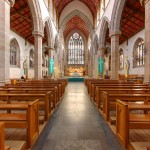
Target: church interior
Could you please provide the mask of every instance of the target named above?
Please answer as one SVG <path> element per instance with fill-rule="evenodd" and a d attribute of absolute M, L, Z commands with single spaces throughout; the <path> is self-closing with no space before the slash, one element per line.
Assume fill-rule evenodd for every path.
<path fill-rule="evenodd" d="M 150 0 L 46 0 L 0 0 L 0 104 L 0 150 L 101 150 L 150 150 L 150 46 Z"/>

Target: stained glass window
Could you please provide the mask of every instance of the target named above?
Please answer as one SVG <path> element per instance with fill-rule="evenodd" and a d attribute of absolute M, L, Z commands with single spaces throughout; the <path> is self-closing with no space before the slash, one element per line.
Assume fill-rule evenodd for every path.
<path fill-rule="evenodd" d="M 138 43 L 137 41 L 136 46 L 134 52 L 134 67 L 143 66 L 144 64 L 144 40 L 140 39 L 142 40 L 138 40 Z"/>
<path fill-rule="evenodd" d="M 10 43 L 10 65 L 18 66 L 19 68 L 20 64 L 20 52 L 18 42 L 17 43 L 16 39 L 13 39 Z"/>
<path fill-rule="evenodd" d="M 142 42 L 139 42 L 137 49 L 137 66 L 141 66 L 144 65 L 144 41 L 140 41 Z"/>
<path fill-rule="evenodd" d="M 84 43 L 82 38 L 78 33 L 74 33 L 70 38 L 70 39 L 68 43 L 68 64 L 84 64 Z"/>

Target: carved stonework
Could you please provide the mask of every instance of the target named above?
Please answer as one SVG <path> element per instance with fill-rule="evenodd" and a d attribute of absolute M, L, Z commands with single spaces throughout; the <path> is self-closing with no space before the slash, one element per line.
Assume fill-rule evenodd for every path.
<path fill-rule="evenodd" d="M 9 2 L 11 7 L 13 7 L 15 2 L 15 0 L 4 0 L 8 2 Z"/>
<path fill-rule="evenodd" d="M 146 4 L 149 0 L 139 0 L 142 6 Z"/>

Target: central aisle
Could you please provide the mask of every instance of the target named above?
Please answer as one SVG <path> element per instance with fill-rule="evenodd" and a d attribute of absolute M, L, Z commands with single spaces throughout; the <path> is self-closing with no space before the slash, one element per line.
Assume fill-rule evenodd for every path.
<path fill-rule="evenodd" d="M 42 132 L 39 138 L 32 148 L 32 150 L 123 150 L 122 146 L 120 144 L 115 136 L 97 109 L 94 105 L 90 100 L 88 96 L 86 88 L 84 84 L 85 83 L 69 83 L 66 89 L 65 94 L 62 101 L 56 110 L 53 114 L 45 129 Z"/>

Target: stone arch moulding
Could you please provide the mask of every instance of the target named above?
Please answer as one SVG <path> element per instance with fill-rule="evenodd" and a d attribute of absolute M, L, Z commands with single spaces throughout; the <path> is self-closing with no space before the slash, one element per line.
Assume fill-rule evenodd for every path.
<path fill-rule="evenodd" d="M 9 2 L 11 7 L 13 7 L 15 2 L 15 0 L 8 0 L 8 2 Z"/>
<path fill-rule="evenodd" d="M 78 16 L 84 20 L 87 24 L 90 30 L 88 31 L 90 31 L 90 35 L 92 35 L 93 31 L 92 25 L 89 19 L 88 18 L 88 17 L 78 10 L 76 10 L 72 11 L 69 15 L 66 16 L 64 20 L 60 25 L 60 30 L 61 34 L 62 34 L 66 24 L 73 16 Z"/>
<path fill-rule="evenodd" d="M 109 33 L 110 31 L 110 22 L 108 18 L 107 17 L 103 17 L 103 19 L 101 25 L 99 37 L 99 49 L 103 48 L 107 45 L 105 45 L 105 38 L 106 40 L 105 36 L 106 38 L 106 32 L 109 27 Z"/>
<path fill-rule="evenodd" d="M 54 41 L 53 43 L 54 39 L 54 36 L 52 30 L 52 25 L 50 19 L 50 17 L 46 17 L 48 18 L 45 18 L 43 26 L 43 34 L 44 32 L 44 27 L 46 27 L 46 30 L 48 38 L 48 47 L 52 47 L 50 48 L 54 47 Z"/>
<path fill-rule="evenodd" d="M 126 0 L 115 0 L 115 1 L 112 13 L 111 19 L 110 30 L 111 35 L 112 34 L 117 31 L 118 32 L 120 32 L 120 23 L 123 10 Z"/>
<path fill-rule="evenodd" d="M 42 16 L 39 3 L 38 1 L 30 0 L 28 0 L 28 3 L 31 11 L 33 22 L 34 29 L 33 30 L 33 34 L 36 34 L 43 35 L 43 25 Z"/>

